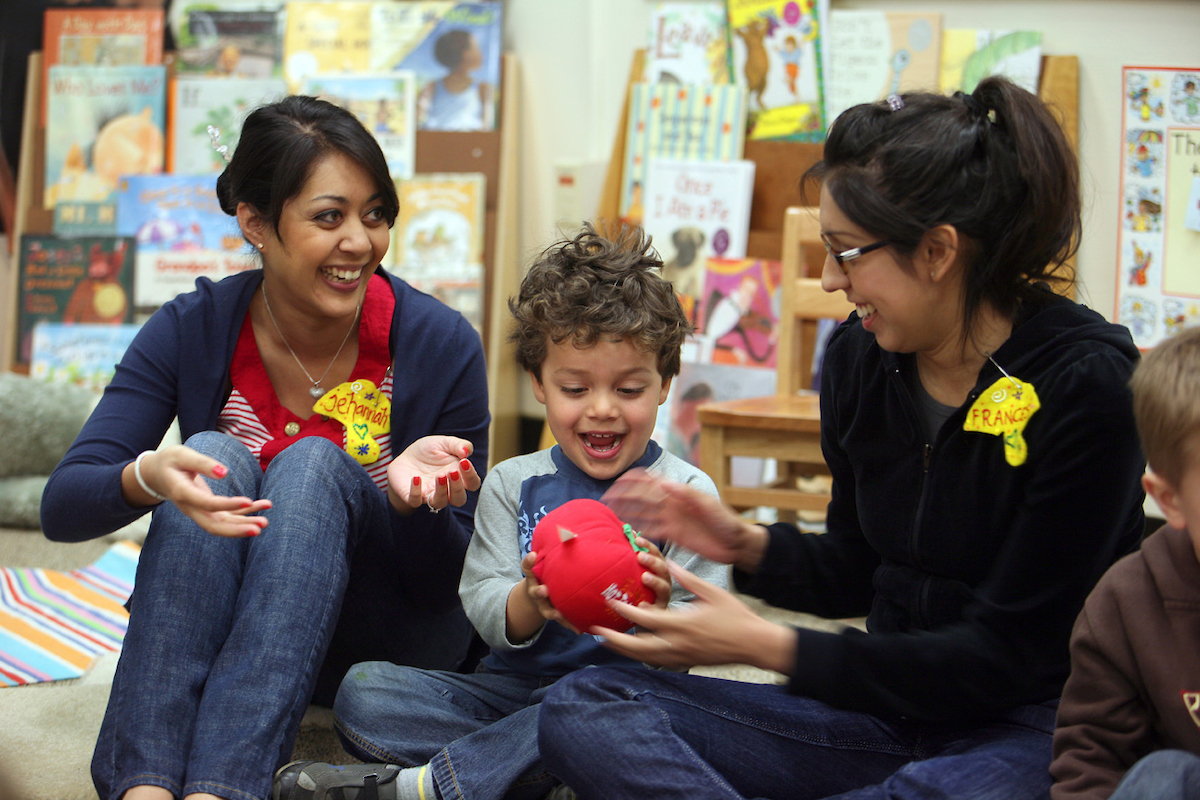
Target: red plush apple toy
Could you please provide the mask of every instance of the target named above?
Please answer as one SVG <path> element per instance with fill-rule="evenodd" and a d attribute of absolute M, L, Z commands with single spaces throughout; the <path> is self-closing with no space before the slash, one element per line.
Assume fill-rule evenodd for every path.
<path fill-rule="evenodd" d="M 655 593 L 642 583 L 642 575 L 646 570 L 637 560 L 636 533 L 603 504 L 592 499 L 575 499 L 564 504 L 548 514 L 537 524 L 532 537 L 532 548 L 537 554 L 532 573 L 547 588 L 550 601 L 561 614 L 581 632 L 598 625 L 617 630 L 626 630 L 633 625 L 606 605 L 606 600 L 612 598 L 635 605 L 655 601 Z"/>

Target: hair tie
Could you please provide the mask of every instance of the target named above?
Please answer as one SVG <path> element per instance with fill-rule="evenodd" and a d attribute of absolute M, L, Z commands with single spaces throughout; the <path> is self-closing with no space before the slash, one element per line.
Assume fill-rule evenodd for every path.
<path fill-rule="evenodd" d="M 989 112 L 985 105 L 972 95 L 959 91 L 954 94 L 956 99 L 961 99 L 967 108 L 977 119 L 984 120 L 989 120 Z"/>
<path fill-rule="evenodd" d="M 898 94 L 891 94 L 886 97 L 886 102 L 892 112 L 900 111 L 905 105 L 904 100 Z"/>

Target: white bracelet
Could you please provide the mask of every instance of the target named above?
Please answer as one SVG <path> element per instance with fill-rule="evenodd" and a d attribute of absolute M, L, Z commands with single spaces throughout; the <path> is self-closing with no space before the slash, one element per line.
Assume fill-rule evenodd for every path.
<path fill-rule="evenodd" d="M 134 461 L 134 472 L 135 478 L 142 490 L 155 499 L 161 502 L 168 500 L 166 496 L 160 494 L 149 487 L 142 477 L 140 467 L 142 459 L 155 451 L 147 450 L 139 454 Z"/>

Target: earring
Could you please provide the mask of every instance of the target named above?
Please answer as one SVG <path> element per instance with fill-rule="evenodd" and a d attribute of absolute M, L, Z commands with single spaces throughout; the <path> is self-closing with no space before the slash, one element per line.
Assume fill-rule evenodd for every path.
<path fill-rule="evenodd" d="M 263 250 L 264 246 L 262 242 L 258 243 L 257 244 L 258 249 Z"/>

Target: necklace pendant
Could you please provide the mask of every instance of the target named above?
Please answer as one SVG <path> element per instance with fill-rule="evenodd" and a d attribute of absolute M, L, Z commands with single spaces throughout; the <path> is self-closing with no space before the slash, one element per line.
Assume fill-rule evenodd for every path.
<path fill-rule="evenodd" d="M 314 400 L 319 400 L 326 394 L 326 390 L 322 388 L 319 384 L 314 384 L 308 391 Z"/>

